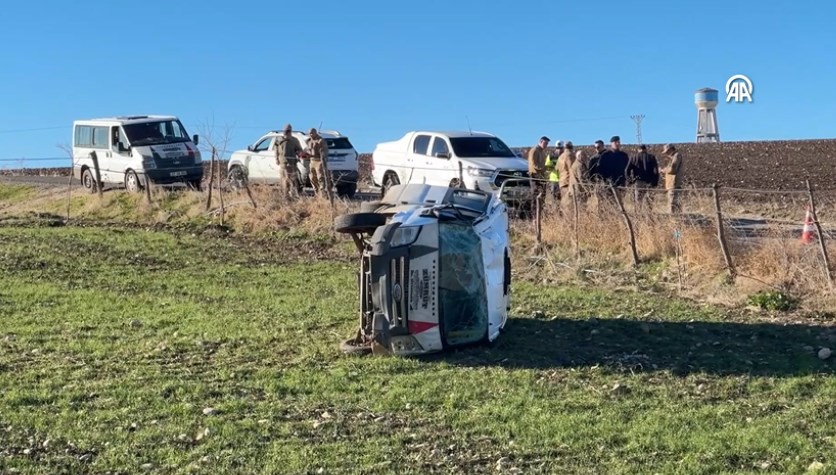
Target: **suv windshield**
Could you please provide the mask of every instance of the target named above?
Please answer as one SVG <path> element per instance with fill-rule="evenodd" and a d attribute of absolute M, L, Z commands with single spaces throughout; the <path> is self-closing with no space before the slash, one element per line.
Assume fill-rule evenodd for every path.
<path fill-rule="evenodd" d="M 130 144 L 136 146 L 186 142 L 190 140 L 182 124 L 177 120 L 138 123 L 122 125 Z"/>
<path fill-rule="evenodd" d="M 338 138 L 327 138 L 325 139 L 329 149 L 352 149 L 353 147 L 348 138 L 344 137 Z"/>
<path fill-rule="evenodd" d="M 516 156 L 506 144 L 496 137 L 458 137 L 449 139 L 456 156 L 466 158 L 471 157 L 493 157 L 512 158 Z"/>

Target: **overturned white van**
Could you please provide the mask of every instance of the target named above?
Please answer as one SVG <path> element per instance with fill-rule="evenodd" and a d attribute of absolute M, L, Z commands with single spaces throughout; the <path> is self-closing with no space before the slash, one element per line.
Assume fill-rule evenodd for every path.
<path fill-rule="evenodd" d="M 156 116 L 147 115 L 73 121 L 73 174 L 89 192 L 93 192 L 105 184 L 122 185 L 130 192 L 138 192 L 143 189 L 146 175 L 152 184 L 169 184 L 181 182 L 199 190 L 203 176 L 203 169 L 201 155 L 197 148 L 198 136 L 190 138 L 179 119 L 173 116 Z M 101 182 L 97 183 L 93 159 L 93 151 L 97 158 Z"/>

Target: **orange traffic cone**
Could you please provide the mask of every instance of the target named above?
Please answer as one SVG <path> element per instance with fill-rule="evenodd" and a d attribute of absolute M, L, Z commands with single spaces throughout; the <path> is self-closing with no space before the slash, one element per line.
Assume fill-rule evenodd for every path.
<path fill-rule="evenodd" d="M 803 228 L 801 239 L 802 243 L 807 244 L 811 243 L 813 240 L 813 235 L 814 231 L 813 224 L 814 226 L 812 214 L 810 208 L 808 207 Z"/>

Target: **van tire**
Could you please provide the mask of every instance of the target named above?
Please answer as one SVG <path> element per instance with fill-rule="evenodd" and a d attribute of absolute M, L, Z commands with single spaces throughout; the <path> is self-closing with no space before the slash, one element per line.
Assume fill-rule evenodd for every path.
<path fill-rule="evenodd" d="M 82 185 L 85 190 L 92 194 L 98 192 L 98 187 L 95 178 L 91 169 L 85 168 L 82 173 L 81 180 Z"/>
<path fill-rule="evenodd" d="M 363 213 L 355 213 L 338 216 L 335 220 L 335 232 L 349 234 L 358 233 L 373 233 L 379 227 L 385 224 L 387 217 L 381 214 L 367 212 Z"/>
<path fill-rule="evenodd" d="M 130 193 L 138 193 L 142 191 L 143 187 L 136 172 L 132 170 L 128 170 L 125 174 L 125 186 L 126 190 Z"/>
<path fill-rule="evenodd" d="M 371 345 L 359 345 L 355 338 L 346 340 L 342 341 L 340 345 L 340 349 L 344 354 L 348 355 L 352 355 L 361 356 L 368 355 L 372 353 L 372 349 Z"/>

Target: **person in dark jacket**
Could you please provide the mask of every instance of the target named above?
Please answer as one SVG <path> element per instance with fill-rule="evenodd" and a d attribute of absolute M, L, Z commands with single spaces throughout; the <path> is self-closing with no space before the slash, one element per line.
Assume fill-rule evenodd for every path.
<path fill-rule="evenodd" d="M 640 145 L 638 153 L 629 159 L 628 165 L 625 170 L 625 174 L 628 185 L 634 187 L 634 197 L 637 210 L 645 210 L 649 202 L 647 189 L 657 187 L 659 182 L 659 169 L 658 162 L 655 155 L 648 153 L 646 145 Z"/>
<path fill-rule="evenodd" d="M 626 180 L 625 171 L 629 162 L 629 157 L 625 152 L 621 150 L 620 136 L 613 136 L 610 141 L 611 145 L 610 149 L 605 152 L 601 155 L 599 168 L 601 176 L 612 185 L 616 187 L 622 187 L 626 185 Z"/>

